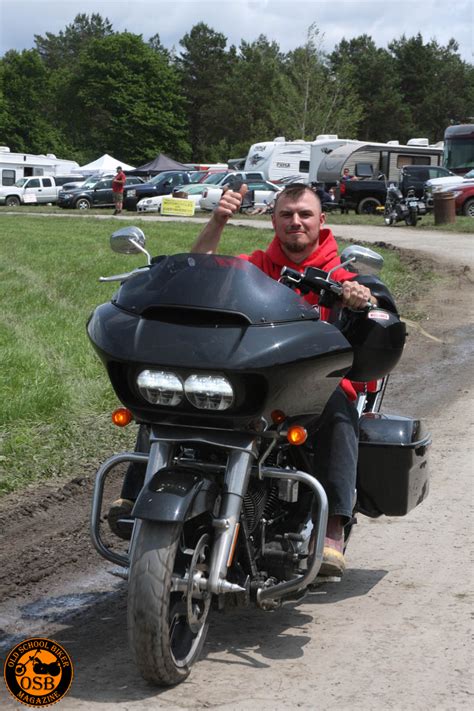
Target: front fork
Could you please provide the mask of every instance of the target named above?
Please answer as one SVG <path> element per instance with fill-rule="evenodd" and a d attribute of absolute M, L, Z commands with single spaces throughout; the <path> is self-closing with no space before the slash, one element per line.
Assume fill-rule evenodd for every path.
<path fill-rule="evenodd" d="M 211 592 L 217 594 L 245 589 L 230 583 L 226 579 L 228 567 L 230 567 L 239 531 L 241 510 L 244 496 L 247 489 L 253 460 L 253 451 L 232 451 L 229 456 L 224 482 L 224 490 L 220 510 L 220 516 L 212 522 L 216 531 L 212 550 L 208 588 Z"/>

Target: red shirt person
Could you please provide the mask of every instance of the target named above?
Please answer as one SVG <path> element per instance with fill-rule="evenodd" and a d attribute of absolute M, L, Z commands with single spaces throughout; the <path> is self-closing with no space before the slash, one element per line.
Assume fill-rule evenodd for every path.
<path fill-rule="evenodd" d="M 337 245 L 330 229 L 324 227 L 325 219 L 319 199 L 312 189 L 304 185 L 292 185 L 277 195 L 272 218 L 275 236 L 266 250 L 258 250 L 249 255 L 240 255 L 257 266 L 269 276 L 278 280 L 283 265 L 302 271 L 308 266 L 315 266 L 327 271 L 341 263 L 337 253 Z M 352 511 L 352 499 L 355 488 L 357 460 L 358 430 L 358 420 L 354 405 L 351 401 L 355 394 L 349 381 L 343 379 L 341 386 L 346 396 L 339 390 L 331 398 L 322 416 L 331 433 L 334 421 L 334 436 L 324 438 L 331 441 L 331 450 L 326 458 L 329 463 L 327 471 L 329 514 L 321 572 L 328 575 L 341 575 L 345 568 L 343 552 L 344 526 L 350 519 Z M 230 217 L 237 212 L 247 188 L 243 185 L 239 193 L 230 191 L 224 192 L 211 218 L 198 237 L 190 251 L 199 253 L 212 253 L 216 252 L 224 228 Z M 378 303 L 367 287 L 357 282 L 352 274 L 341 268 L 332 274 L 335 279 L 342 282 L 342 305 L 354 309 L 361 309 L 370 301 Z M 311 304 L 317 304 L 318 295 L 309 294 L 305 297 Z M 345 418 L 345 429 L 339 432 L 337 422 Z M 328 316 L 321 308 L 321 319 Z"/>
<path fill-rule="evenodd" d="M 114 214 L 120 214 L 122 210 L 123 206 L 123 195 L 126 178 L 121 166 L 118 166 L 116 175 L 113 179 L 112 184 L 113 198 L 115 207 Z"/>

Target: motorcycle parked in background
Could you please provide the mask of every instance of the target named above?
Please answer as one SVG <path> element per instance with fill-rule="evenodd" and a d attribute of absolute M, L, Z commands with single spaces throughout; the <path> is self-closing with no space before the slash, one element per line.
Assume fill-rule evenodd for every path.
<path fill-rule="evenodd" d="M 392 225 L 398 222 L 404 221 L 408 226 L 416 226 L 419 219 L 427 213 L 427 207 L 424 200 L 417 197 L 413 188 L 408 189 L 406 197 L 404 197 L 402 191 L 395 184 L 390 184 L 387 189 L 387 193 L 384 211 L 384 220 L 386 225 Z"/>

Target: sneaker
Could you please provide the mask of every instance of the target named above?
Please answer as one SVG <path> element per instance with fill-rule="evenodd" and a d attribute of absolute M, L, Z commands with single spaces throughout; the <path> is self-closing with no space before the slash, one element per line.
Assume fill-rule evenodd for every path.
<path fill-rule="evenodd" d="M 130 540 L 132 531 L 132 525 L 126 520 L 130 518 L 134 503 L 134 502 L 128 499 L 118 498 L 110 507 L 107 517 L 109 527 L 112 532 L 123 540 Z"/>
<path fill-rule="evenodd" d="M 344 538 L 333 539 L 326 536 L 324 541 L 323 558 L 322 564 L 318 574 L 318 576 L 329 577 L 342 577 L 346 567 L 343 552 Z"/>
<path fill-rule="evenodd" d="M 118 214 L 118 210 L 116 208 L 113 213 L 113 215 L 117 215 Z"/>

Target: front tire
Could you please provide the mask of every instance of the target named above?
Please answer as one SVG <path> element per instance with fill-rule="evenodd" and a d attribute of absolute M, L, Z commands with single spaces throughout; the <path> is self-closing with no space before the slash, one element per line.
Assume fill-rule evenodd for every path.
<path fill-rule="evenodd" d="M 11 207 L 15 207 L 20 205 L 20 199 L 16 196 L 8 196 L 6 199 L 6 206 Z"/>
<path fill-rule="evenodd" d="M 466 216 L 470 217 L 474 217 L 474 198 L 470 198 L 472 199 L 467 200 L 463 207 L 463 214 Z"/>
<path fill-rule="evenodd" d="M 82 210 L 86 209 L 90 209 L 91 205 L 88 199 L 84 198 L 81 198 L 76 201 L 75 207 Z"/>
<path fill-rule="evenodd" d="M 357 207 L 357 214 L 376 214 L 376 209 L 381 206 L 381 202 L 377 198 L 373 197 L 366 197 L 360 201 Z"/>
<path fill-rule="evenodd" d="M 410 210 L 409 215 L 407 216 L 405 221 L 408 226 L 413 226 L 413 227 L 417 225 L 418 218 L 416 210 Z"/>
<path fill-rule="evenodd" d="M 207 620 L 210 598 L 202 605 L 201 614 L 195 612 L 191 628 L 188 623 L 190 606 L 187 594 L 173 590 L 173 572 L 181 578 L 186 571 L 185 557 L 179 548 L 182 524 L 165 524 L 147 521 L 140 521 L 132 549 L 128 598 L 128 627 L 129 641 L 139 670 L 144 679 L 160 686 L 170 686 L 184 681 L 190 673 L 191 666 L 198 658 L 206 637 L 208 626 Z"/>
<path fill-rule="evenodd" d="M 393 215 L 393 210 L 390 204 L 386 203 L 385 207 L 384 208 L 384 221 L 387 226 L 390 226 L 394 224 L 395 220 L 394 216 Z"/>

